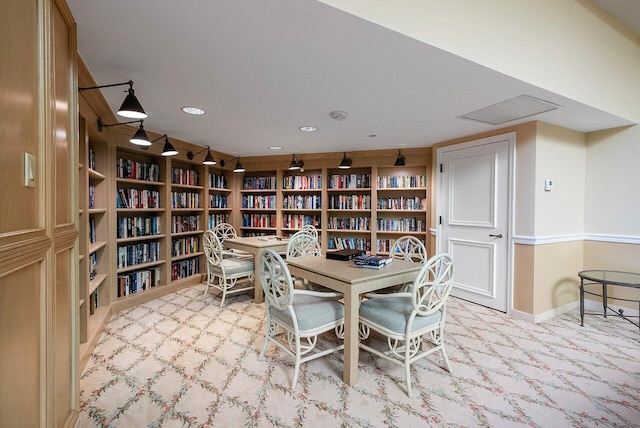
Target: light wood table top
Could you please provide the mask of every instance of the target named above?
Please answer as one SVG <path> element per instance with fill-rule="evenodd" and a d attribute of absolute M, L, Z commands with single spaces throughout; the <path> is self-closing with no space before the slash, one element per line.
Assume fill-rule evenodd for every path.
<path fill-rule="evenodd" d="M 333 260 L 322 257 L 309 257 L 287 260 L 287 264 L 292 275 L 303 278 L 344 294 L 345 313 L 344 364 L 343 381 L 349 385 L 353 386 L 357 384 L 358 374 L 359 342 L 358 331 L 360 295 L 403 283 L 412 282 L 423 265 L 416 263 L 400 260 L 395 260 L 381 269 L 371 269 L 351 267 L 346 261 Z"/>

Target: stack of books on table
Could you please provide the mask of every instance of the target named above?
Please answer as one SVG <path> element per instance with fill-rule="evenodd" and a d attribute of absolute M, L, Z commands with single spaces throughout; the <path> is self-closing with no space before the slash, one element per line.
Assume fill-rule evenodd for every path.
<path fill-rule="evenodd" d="M 390 257 L 377 255 L 361 255 L 353 258 L 350 263 L 351 266 L 361 268 L 380 269 L 394 260 Z"/>

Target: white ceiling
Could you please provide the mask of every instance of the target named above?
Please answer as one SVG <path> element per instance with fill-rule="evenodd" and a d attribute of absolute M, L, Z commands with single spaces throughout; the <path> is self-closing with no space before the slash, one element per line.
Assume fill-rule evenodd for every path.
<path fill-rule="evenodd" d="M 78 45 L 79 53 L 99 85 L 134 80 L 136 94 L 149 116 L 145 121 L 145 129 L 233 155 L 262 155 L 284 153 L 311 153 L 428 146 L 441 141 L 491 130 L 495 126 L 456 118 L 466 113 L 525 94 L 564 106 L 560 109 L 506 124 L 511 125 L 535 119 L 585 132 L 627 125 L 625 120 L 507 76 L 338 10 L 314 0 L 187 0 L 67 0 L 78 25 Z M 124 98 L 124 86 L 101 90 L 114 112 Z M 188 116 L 179 109 L 186 105 L 202 107 L 207 113 L 203 116 Z M 332 110 L 348 111 L 347 119 L 337 122 L 328 117 Z M 304 133 L 297 129 L 303 125 L 313 125 L 319 128 L 316 133 Z M 283 145 L 282 153 L 269 150 L 269 145 Z"/>

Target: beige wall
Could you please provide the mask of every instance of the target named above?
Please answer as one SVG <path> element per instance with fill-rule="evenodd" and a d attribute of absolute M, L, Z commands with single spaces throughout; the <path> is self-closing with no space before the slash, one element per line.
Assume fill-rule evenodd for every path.
<path fill-rule="evenodd" d="M 550 244 L 538 245 L 534 246 L 534 282 L 532 314 L 542 314 L 576 301 L 579 296 L 579 279 L 577 275 L 583 268 L 583 240 Z"/>
<path fill-rule="evenodd" d="M 584 234 L 585 161 L 586 157 L 586 137 L 583 133 L 540 122 L 538 122 L 536 141 L 535 180 L 535 236 L 579 234 Z M 544 190 L 544 182 L 547 178 L 554 181 L 553 191 L 548 192 Z"/>
<path fill-rule="evenodd" d="M 459 0 L 453 1 L 419 0 L 388 1 L 384 0 L 321 0 L 325 3 L 370 21 L 526 82 L 635 122 L 640 121 L 640 98 L 637 93 L 640 83 L 640 73 L 628 71 L 640 69 L 640 45 L 636 36 L 588 0 L 523 0 L 507 2 L 500 0 Z M 601 87 L 606 81 L 606 91 Z"/>
<path fill-rule="evenodd" d="M 586 186 L 588 190 L 585 202 L 585 228 L 588 233 L 634 236 L 640 241 L 640 126 L 631 127 L 590 133 L 587 140 L 586 174 Z M 636 269 L 640 269 L 640 263 L 636 263 Z M 636 96 L 640 98 L 640 94 L 636 92 Z"/>

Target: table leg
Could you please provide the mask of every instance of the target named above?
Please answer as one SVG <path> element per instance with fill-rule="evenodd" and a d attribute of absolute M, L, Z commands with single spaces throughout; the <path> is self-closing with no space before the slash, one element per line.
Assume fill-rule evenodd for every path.
<path fill-rule="evenodd" d="M 353 386 L 357 384 L 358 378 L 359 341 L 358 335 L 359 305 L 359 295 L 348 292 L 344 294 L 345 318 L 344 341 L 344 366 L 343 381 L 348 385 Z"/>
<path fill-rule="evenodd" d="M 603 283 L 603 291 L 602 295 L 603 297 L 603 301 L 604 317 L 607 318 L 607 284 L 605 283 Z"/>
<path fill-rule="evenodd" d="M 584 316 L 584 280 L 585 279 L 581 278 L 580 287 L 580 312 L 581 326 L 583 326 Z"/>
<path fill-rule="evenodd" d="M 254 303 L 264 303 L 264 293 L 261 279 L 259 270 L 260 268 L 260 259 L 263 252 L 262 250 L 259 250 L 254 253 L 254 284 L 255 288 L 254 293 Z"/>

